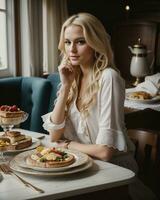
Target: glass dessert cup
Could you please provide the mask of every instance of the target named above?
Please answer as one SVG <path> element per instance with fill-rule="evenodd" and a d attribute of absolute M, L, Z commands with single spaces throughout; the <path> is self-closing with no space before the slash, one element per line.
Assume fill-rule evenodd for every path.
<path fill-rule="evenodd" d="M 7 119 L 5 122 L 1 116 L 0 117 L 0 125 L 2 128 L 5 134 L 7 131 L 11 131 L 14 126 L 17 125 L 18 125 L 26 121 L 28 117 L 28 113 L 25 113 L 20 117 L 7 118 Z M 7 150 L 5 150 L 5 147 L 3 148 L 4 147 L 0 148 L 0 162 L 6 162 L 8 161 L 6 157 L 4 155 L 5 152 L 7 152 Z"/>

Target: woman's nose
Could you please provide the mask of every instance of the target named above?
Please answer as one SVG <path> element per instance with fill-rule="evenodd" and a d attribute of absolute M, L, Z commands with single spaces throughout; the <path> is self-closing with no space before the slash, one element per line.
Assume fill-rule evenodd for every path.
<path fill-rule="evenodd" d="M 70 51 L 72 52 L 76 52 L 77 51 L 76 44 L 72 43 L 70 47 Z"/>

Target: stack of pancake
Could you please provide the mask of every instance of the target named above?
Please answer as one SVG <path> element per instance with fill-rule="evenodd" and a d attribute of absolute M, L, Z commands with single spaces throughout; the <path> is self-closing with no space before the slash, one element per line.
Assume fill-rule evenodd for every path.
<path fill-rule="evenodd" d="M 8 131 L 4 133 L 0 139 L 0 140 L 4 140 L 8 141 L 6 143 L 6 150 L 16 150 L 23 149 L 32 145 L 32 138 L 29 136 L 27 136 L 18 131 Z"/>

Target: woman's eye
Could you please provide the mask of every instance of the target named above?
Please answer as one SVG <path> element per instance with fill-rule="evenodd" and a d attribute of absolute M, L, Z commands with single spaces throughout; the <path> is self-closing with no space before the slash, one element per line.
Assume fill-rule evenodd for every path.
<path fill-rule="evenodd" d="M 82 45 L 86 43 L 85 40 L 81 40 L 77 42 L 78 44 Z"/>
<path fill-rule="evenodd" d="M 72 43 L 69 41 L 65 41 L 66 46 L 67 45 L 70 45 Z"/>

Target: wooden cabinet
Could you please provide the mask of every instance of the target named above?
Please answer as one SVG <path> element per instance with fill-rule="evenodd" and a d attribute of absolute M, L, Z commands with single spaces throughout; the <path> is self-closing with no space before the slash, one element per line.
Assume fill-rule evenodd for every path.
<path fill-rule="evenodd" d="M 116 65 L 117 67 L 121 72 L 122 77 L 127 81 L 131 81 L 133 78 L 130 73 L 130 63 L 132 55 L 129 49 L 128 48 L 129 45 L 132 46 L 138 42 L 138 38 L 141 38 L 142 44 L 146 45 L 147 49 L 152 51 L 147 56 L 148 65 L 151 66 L 151 73 L 155 72 L 156 69 L 157 71 L 157 66 L 155 66 L 155 64 L 159 64 L 160 60 L 159 56 L 157 59 L 157 53 L 158 43 L 160 49 L 160 45 L 158 42 L 158 32 L 157 34 L 158 28 L 158 24 L 153 22 L 149 22 L 137 21 L 134 20 L 119 24 L 115 27 L 115 28 L 112 35 L 112 44 L 114 52 Z M 160 57 L 160 52 L 159 55 Z"/>

